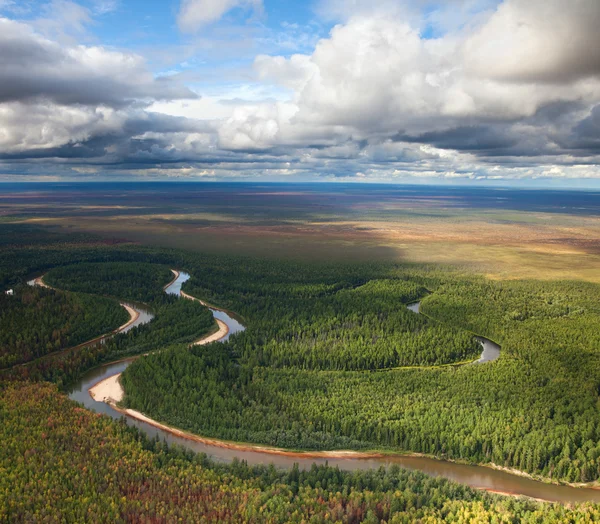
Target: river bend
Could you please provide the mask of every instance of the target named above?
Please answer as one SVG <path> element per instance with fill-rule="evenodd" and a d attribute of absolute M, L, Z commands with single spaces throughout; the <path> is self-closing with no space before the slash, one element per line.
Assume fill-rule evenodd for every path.
<path fill-rule="evenodd" d="M 432 476 L 440 476 L 479 489 L 506 494 L 519 495 L 564 503 L 593 502 L 600 503 L 600 490 L 544 483 L 506 472 L 483 466 L 465 465 L 427 457 L 404 455 L 386 455 L 369 458 L 341 457 L 320 458 L 272 454 L 256 450 L 238 450 L 199 442 L 174 435 L 145 422 L 129 417 L 124 417 L 128 425 L 137 427 L 152 438 L 156 436 L 170 444 L 177 444 L 198 453 L 204 453 L 217 462 L 230 462 L 235 458 L 246 461 L 252 465 L 273 463 L 276 467 L 289 468 L 296 463 L 303 468 L 310 468 L 313 463 L 321 465 L 327 464 L 347 471 L 371 469 L 395 464 L 403 468 L 420 471 Z M 123 414 L 104 402 L 95 401 L 89 394 L 89 389 L 101 381 L 124 371 L 131 361 L 123 361 L 103 365 L 88 372 L 81 378 L 69 393 L 69 397 L 94 411 L 108 415 L 117 420 L 123 418 Z M 245 328 L 241 323 L 224 311 L 211 308 L 214 316 L 227 324 L 230 329 L 224 340 Z M 478 337 L 484 348 L 482 356 L 478 362 L 488 362 L 498 358 L 500 346 L 482 337 Z M 181 285 L 191 277 L 183 272 L 164 290 L 168 293 L 180 295 Z M 411 304 L 409 308 L 418 313 L 419 304 Z"/>

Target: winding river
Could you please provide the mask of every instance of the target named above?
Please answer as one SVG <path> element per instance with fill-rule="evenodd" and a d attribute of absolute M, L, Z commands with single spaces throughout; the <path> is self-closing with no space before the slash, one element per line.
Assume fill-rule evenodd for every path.
<path fill-rule="evenodd" d="M 476 361 L 473 363 L 484 363 L 491 362 L 497 360 L 500 356 L 501 347 L 496 343 L 484 337 L 476 336 L 476 338 L 483 348 L 482 356 Z M 407 305 L 407 308 L 415 313 L 420 314 L 421 312 L 420 310 L 421 302 L 419 301 Z"/>
<path fill-rule="evenodd" d="M 151 437 L 157 436 L 171 444 L 176 444 L 197 452 L 206 454 L 216 461 L 230 462 L 236 457 L 251 464 L 273 464 L 278 467 L 288 468 L 297 463 L 304 468 L 310 468 L 313 463 L 325 464 L 345 470 L 362 470 L 395 464 L 404 468 L 420 471 L 433 476 L 440 476 L 479 489 L 514 495 L 521 495 L 560 503 L 600 502 L 600 491 L 592 488 L 581 488 L 543 483 L 506 472 L 482 466 L 465 465 L 427 457 L 404 455 L 384 455 L 367 458 L 346 457 L 342 456 L 324 458 L 291 454 L 292 456 L 268 453 L 264 451 L 231 449 L 216 445 L 199 442 L 181 437 L 142 421 L 126 417 L 127 424 L 138 428 Z M 89 389 L 99 382 L 124 371 L 131 361 L 122 361 L 101 366 L 86 373 L 70 392 L 69 397 L 94 411 L 108 415 L 116 419 L 121 419 L 124 415 L 104 402 L 95 401 L 89 394 Z M 243 325 L 225 311 L 211 308 L 214 316 L 227 324 L 229 328 L 229 332 L 224 339 L 244 329 Z M 494 342 L 479 337 L 484 349 L 481 359 L 477 362 L 488 362 L 498 358 L 500 348 Z M 183 272 L 164 290 L 168 293 L 180 295 L 181 285 L 191 277 Z M 412 304 L 409 308 L 418 313 L 420 305 Z"/>
<path fill-rule="evenodd" d="M 116 333 L 126 333 L 138 326 L 150 322 L 154 317 L 153 311 L 144 304 L 130 301 L 121 301 L 120 305 L 126 308 L 133 318 L 123 326 L 112 332 L 98 337 L 90 341 L 85 342 L 73 347 L 61 351 L 64 352 L 71 350 L 86 347 L 96 347 L 103 344 Z M 54 289 L 43 281 L 44 275 L 26 281 L 29 286 L 39 286 Z"/>

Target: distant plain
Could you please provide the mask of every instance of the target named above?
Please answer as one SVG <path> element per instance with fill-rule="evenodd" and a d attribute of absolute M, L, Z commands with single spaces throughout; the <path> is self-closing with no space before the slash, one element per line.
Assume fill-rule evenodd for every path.
<path fill-rule="evenodd" d="M 0 221 L 54 226 L 65 230 L 94 232 L 119 240 L 213 252 L 259 255 L 271 257 L 342 260 L 388 260 L 449 265 L 496 279 L 516 278 L 572 279 L 600 282 L 600 192 L 521 190 L 512 189 L 342 184 L 305 185 L 240 183 L 114 183 L 42 185 L 4 184 L 0 185 Z"/>

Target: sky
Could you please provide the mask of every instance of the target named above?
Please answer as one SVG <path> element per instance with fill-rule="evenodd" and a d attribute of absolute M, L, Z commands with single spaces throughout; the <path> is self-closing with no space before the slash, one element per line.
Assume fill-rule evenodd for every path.
<path fill-rule="evenodd" d="M 316 181 L 526 185 L 531 186 L 600 187 L 600 0 L 325 0 L 285 1 L 265 0 L 0 0 L 0 181 L 177 180 Z"/>

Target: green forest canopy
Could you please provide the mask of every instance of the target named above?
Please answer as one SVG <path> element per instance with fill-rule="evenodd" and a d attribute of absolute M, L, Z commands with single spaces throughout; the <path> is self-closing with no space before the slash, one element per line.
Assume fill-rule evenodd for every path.
<path fill-rule="evenodd" d="M 7 385 L 9 379 L 49 379 L 63 386 L 99 362 L 164 348 L 174 341 L 170 329 L 178 330 L 174 347 L 142 361 L 153 367 L 130 367 L 128 390 L 140 403 L 147 402 L 148 389 L 136 382 L 160 377 L 165 366 L 174 374 L 154 390 L 154 408 L 163 420 L 176 422 L 174 379 L 180 389 L 197 383 L 196 395 L 209 394 L 215 405 L 204 412 L 204 422 L 194 418 L 199 412 L 178 410 L 198 432 L 295 447 L 375 447 L 418 451 L 478 462 L 492 461 L 556 479 L 575 481 L 598 479 L 598 395 L 600 388 L 598 357 L 598 286 L 576 282 L 494 282 L 438 267 L 376 264 L 309 264 L 196 254 L 136 246 L 104 246 L 88 238 L 42 244 L 43 234 L 31 245 L 21 247 L 19 234 L 0 255 L 0 281 L 11 286 L 32 273 L 66 265 L 149 262 L 188 270 L 195 278 L 185 286 L 189 293 L 243 314 L 249 329 L 226 344 L 187 351 L 187 344 L 215 327 L 210 312 L 198 304 L 164 296 L 162 276 L 141 297 L 156 313 L 154 321 L 117 338 L 107 346 L 52 356 L 9 371 L 1 380 L 0 413 L 5 423 L 1 459 L 0 520 L 28 520 L 34 515 L 96 514 L 126 520 L 144 515 L 212 515 L 216 519 L 240 520 L 238 500 L 251 501 L 274 521 L 329 516 L 410 522 L 427 517 L 440 521 L 494 520 L 502 517 L 514 522 L 598 520 L 596 505 L 573 508 L 495 498 L 458 486 L 407 482 L 406 472 L 393 470 L 384 481 L 341 476 L 333 470 L 322 470 L 312 477 L 280 476 L 267 470 L 252 473 L 240 465 L 230 469 L 180 455 L 138 438 L 113 421 L 87 413 L 41 383 Z M 315 350 L 292 340 L 297 329 L 310 338 L 314 317 L 300 308 L 314 304 L 316 313 L 336 316 L 345 312 L 360 315 L 360 306 L 347 304 L 346 297 L 366 291 L 382 305 L 400 302 L 385 295 L 395 285 L 407 291 L 400 303 L 410 300 L 415 289 L 432 291 L 423 302 L 424 311 L 440 322 L 425 325 L 425 330 L 442 329 L 440 336 L 473 332 L 491 337 L 503 345 L 502 357 L 495 363 L 451 368 L 366 371 L 386 367 L 380 350 L 369 353 L 369 330 L 379 328 L 372 300 L 365 301 L 366 312 L 372 311 L 372 323 L 353 325 L 350 340 L 356 353 L 364 352 L 344 370 L 334 322 L 326 322 L 327 338 L 314 340 Z M 286 296 L 301 315 L 297 325 L 269 323 L 269 319 L 282 318 Z M 118 464 L 124 474 L 110 487 L 95 473 Z M 141 460 L 152 467 L 145 478 L 157 479 L 149 486 L 137 476 Z M 295 353 L 289 357 L 268 344 L 272 336 Z M 401 339 L 405 328 L 400 315 L 391 337 Z M 429 366 L 448 355 L 432 352 L 426 360 Z M 40 492 L 27 488 L 34 477 Z M 321 356 L 331 347 L 334 359 Z"/>

